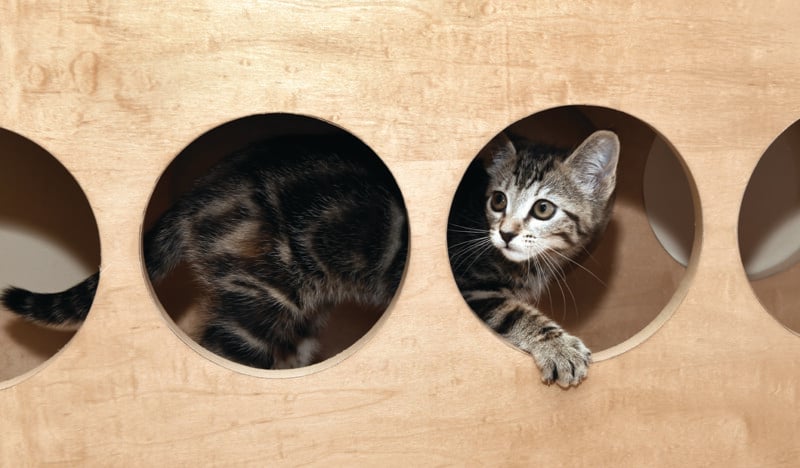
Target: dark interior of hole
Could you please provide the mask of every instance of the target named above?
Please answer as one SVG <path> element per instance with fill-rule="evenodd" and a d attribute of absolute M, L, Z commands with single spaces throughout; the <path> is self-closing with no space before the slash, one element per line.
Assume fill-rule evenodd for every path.
<path fill-rule="evenodd" d="M 61 164 L 44 149 L 27 139 L 8 130 L 0 129 L 0 225 L 36 237 L 69 253 L 71 259 L 88 271 L 96 271 L 100 262 L 99 236 L 94 218 L 85 196 L 75 181 Z M 24 321 L 7 311 L 1 310 L 0 318 L 0 379 L 9 378 L 29 370 L 57 352 L 73 336 L 72 332 L 47 329 Z M 59 279 L 60 269 L 36 252 L 37 258 L 23 259 L 24 265 L 15 264 L 5 257 L 0 264 L 4 277 L 9 284 L 0 284 L 0 289 L 13 285 L 46 292 L 52 292 L 71 286 L 71 279 Z M 26 275 L 19 275 L 22 267 L 30 272 Z"/>
<path fill-rule="evenodd" d="M 769 237 L 797 213 L 800 202 L 800 193 L 797 182 L 800 178 L 800 120 L 785 130 L 767 149 L 755 168 L 745 192 L 740 210 L 738 231 L 742 262 L 747 270 L 752 270 L 750 266 Z M 752 272 L 750 283 L 757 297 L 766 310 L 788 329 L 800 334 L 800 313 L 797 308 L 800 303 L 800 288 L 796 288 L 800 280 L 800 265 L 799 259 L 800 240 L 794 239 L 782 245 L 785 251 L 774 253 L 776 259 L 784 257 L 782 261 L 778 260 L 770 269 Z"/>
<path fill-rule="evenodd" d="M 145 232 L 172 205 L 177 198 L 191 189 L 196 179 L 206 174 L 216 164 L 233 152 L 251 143 L 273 137 L 291 135 L 309 136 L 337 134 L 350 135 L 345 131 L 325 122 L 312 118 L 288 114 L 267 114 L 248 117 L 225 124 L 212 130 L 201 136 L 184 149 L 167 168 L 156 186 L 147 209 L 144 226 Z M 165 311 L 181 330 L 191 337 L 196 338 L 204 320 L 198 300 L 203 294 L 189 269 L 183 264 L 165 280 L 153 287 Z M 370 330 L 385 312 L 378 308 L 352 303 L 338 305 L 331 314 L 327 325 L 319 337 L 321 347 L 317 361 L 324 360 L 346 349 Z"/>
<path fill-rule="evenodd" d="M 660 314 L 677 289 L 685 269 L 666 252 L 653 233 L 643 204 L 643 176 L 648 154 L 655 140 L 661 137 L 645 123 L 624 113 L 605 108 L 586 106 L 570 106 L 544 111 L 511 125 L 506 131 L 533 141 L 572 149 L 593 132 L 600 129 L 612 130 L 619 136 L 621 144 L 616 195 L 613 216 L 602 238 L 590 248 L 590 254 L 579 259 L 580 267 L 568 268 L 564 280 L 550 285 L 549 292 L 542 297 L 539 307 L 568 330 L 581 338 L 591 348 L 597 351 L 619 344 L 639 332 Z"/>
<path fill-rule="evenodd" d="M 743 263 L 753 278 L 761 278 L 789 267 L 796 261 L 791 255 L 800 249 L 800 239 L 781 246 L 783 251 L 774 253 L 776 258 L 784 255 L 789 263 L 779 262 L 771 268 L 765 266 L 759 257 L 765 253 L 761 250 L 769 238 L 787 222 L 798 209 L 800 205 L 800 191 L 797 184 L 800 179 L 800 159 L 797 155 L 797 151 L 800 146 L 800 123 L 795 123 L 780 135 L 769 147 L 760 159 L 751 176 L 742 201 L 738 229 L 740 249 Z"/>
<path fill-rule="evenodd" d="M 94 218 L 85 196 L 73 178 L 59 162 L 44 149 L 27 139 L 7 130 L 0 129 L 0 223 L 11 224 L 34 231 L 48 240 L 73 252 L 76 259 L 90 269 L 96 269 L 99 264 L 99 236 Z"/>

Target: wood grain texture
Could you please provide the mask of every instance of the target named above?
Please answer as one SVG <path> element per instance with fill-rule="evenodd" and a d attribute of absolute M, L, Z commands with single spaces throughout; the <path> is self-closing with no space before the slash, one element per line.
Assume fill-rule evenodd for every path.
<path fill-rule="evenodd" d="M 771 317 L 756 300 L 740 264 L 736 234 L 739 205 L 750 173 L 771 141 L 800 116 L 799 4 L 790 1 L 696 3 L 676 1 L 532 2 L 396 2 L 190 1 L 173 4 L 109 0 L 16 2 L 0 1 L 0 127 L 25 135 L 55 155 L 83 187 L 96 216 L 102 248 L 102 278 L 90 318 L 62 352 L 29 375 L 6 383 L 0 393 L 0 465 L 59 465 L 395 465 L 752 466 L 793 466 L 799 458 L 800 340 Z M 387 315 L 350 356 L 302 377 L 263 372 L 260 376 L 234 371 L 200 355 L 173 333 L 145 282 L 138 248 L 149 195 L 172 158 L 201 134 L 225 122 L 265 111 L 312 115 L 341 126 L 369 144 L 389 164 L 406 198 L 412 231 L 410 263 L 400 293 Z M 586 383 L 569 391 L 541 385 L 532 361 L 493 336 L 463 303 L 451 277 L 445 247 L 446 218 L 453 192 L 468 162 L 493 135 L 515 121 L 545 109 L 569 104 L 590 104 L 616 109 L 643 120 L 667 138 L 683 158 L 697 188 L 699 223 L 694 257 L 671 305 L 675 311 L 649 339 L 625 353 L 595 364 Z M 648 301 L 632 292 L 631 300 Z"/>

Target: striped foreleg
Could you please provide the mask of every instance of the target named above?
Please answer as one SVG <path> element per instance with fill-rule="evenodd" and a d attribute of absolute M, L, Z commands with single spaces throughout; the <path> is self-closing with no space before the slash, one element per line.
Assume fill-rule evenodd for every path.
<path fill-rule="evenodd" d="M 542 374 L 542 380 L 547 384 L 556 383 L 562 387 L 577 385 L 586 378 L 591 359 L 591 352 L 580 339 L 567 333 L 555 322 L 542 313 L 534 306 L 501 291 L 470 291 L 465 294 L 465 299 L 476 314 L 496 332 L 515 346 L 531 355 Z"/>

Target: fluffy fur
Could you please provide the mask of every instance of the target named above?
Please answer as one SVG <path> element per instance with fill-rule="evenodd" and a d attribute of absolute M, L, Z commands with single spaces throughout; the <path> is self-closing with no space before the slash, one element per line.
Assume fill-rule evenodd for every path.
<path fill-rule="evenodd" d="M 620 147 L 617 136 L 609 131 L 598 131 L 591 135 L 574 152 L 521 141 L 512 142 L 503 133 L 491 142 L 483 156 L 476 159 L 458 189 L 449 218 L 448 243 L 450 262 L 463 297 L 478 316 L 497 333 L 522 350 L 530 354 L 541 371 L 543 381 L 566 387 L 579 384 L 587 375 L 592 354 L 580 339 L 569 334 L 537 309 L 536 304 L 550 282 L 581 255 L 589 244 L 602 233 L 609 220 L 616 179 L 616 169 Z"/>
<path fill-rule="evenodd" d="M 206 293 L 201 300 L 208 319 L 199 337 L 201 345 L 232 361 L 262 369 L 305 366 L 315 358 L 316 338 L 333 305 L 346 301 L 386 307 L 399 284 L 407 256 L 408 234 L 406 211 L 398 188 L 384 164 L 365 146 L 352 137 L 344 136 L 282 137 L 259 142 L 224 159 L 171 207 L 145 236 L 143 246 L 145 263 L 152 282 L 158 282 L 180 263 L 187 264 Z M 80 284 L 62 293 L 43 295 L 12 287 L 3 292 L 2 301 L 8 308 L 26 318 L 49 325 L 80 325 L 89 310 L 99 277 L 97 273 Z"/>

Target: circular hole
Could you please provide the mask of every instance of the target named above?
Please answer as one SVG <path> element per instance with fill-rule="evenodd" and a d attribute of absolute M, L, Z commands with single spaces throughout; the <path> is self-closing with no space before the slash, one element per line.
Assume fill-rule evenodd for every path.
<path fill-rule="evenodd" d="M 800 197 L 800 158 L 797 153 L 800 148 L 800 122 L 796 122 L 787 129 L 769 146 L 755 168 L 746 188 L 740 209 L 738 231 L 741 259 L 751 285 L 763 306 L 783 325 L 796 332 L 800 332 L 800 315 L 796 311 L 796 305 L 800 296 L 796 285 L 800 276 Z"/>
<path fill-rule="evenodd" d="M 571 334 L 580 338 L 594 353 L 595 361 L 624 352 L 650 336 L 668 318 L 682 297 L 682 284 L 695 241 L 696 194 L 680 157 L 664 137 L 642 121 L 620 111 L 594 106 L 565 106 L 544 111 L 512 124 L 482 149 L 467 170 L 456 192 L 449 217 L 448 244 L 451 268 L 464 297 L 479 317 L 512 343 L 524 349 L 526 333 L 537 328 L 524 326 L 516 307 L 509 306 L 508 296 L 537 308 Z M 613 137 L 607 131 L 615 133 L 619 143 L 615 197 L 612 196 L 610 216 L 602 215 L 614 150 Z M 497 192 L 508 193 L 499 205 L 491 198 Z M 540 204 L 543 199 L 557 206 L 553 209 Z"/>
<path fill-rule="evenodd" d="M 75 302 L 59 300 L 67 296 L 51 294 L 67 290 L 97 272 L 99 263 L 99 237 L 96 223 L 85 195 L 69 172 L 48 152 L 29 140 L 8 130 L 0 129 L 0 255 L 0 290 L 4 291 L 4 303 L 0 307 L 0 380 L 13 379 L 37 367 L 55 354 L 70 340 L 78 323 L 56 325 L 55 328 L 38 326 L 48 321 L 52 325 L 64 318 L 73 317 L 80 312 L 71 306 Z M 88 310 L 94 295 L 94 288 L 80 295 L 81 306 Z M 13 308 L 23 315 L 36 317 L 40 323 L 35 324 L 8 309 Z M 21 288 L 29 292 L 22 292 L 14 288 Z"/>
<path fill-rule="evenodd" d="M 178 155 L 162 175 L 154 191 L 145 217 L 143 243 L 144 261 L 159 301 L 182 338 L 200 353 L 235 370 L 252 373 L 252 369 L 277 369 L 305 367 L 321 362 L 332 363 L 346 357 L 383 316 L 401 281 L 407 256 L 408 232 L 406 209 L 396 181 L 378 156 L 356 137 L 328 123 L 313 118 L 288 114 L 265 114 L 235 120 L 203 134 Z"/>

